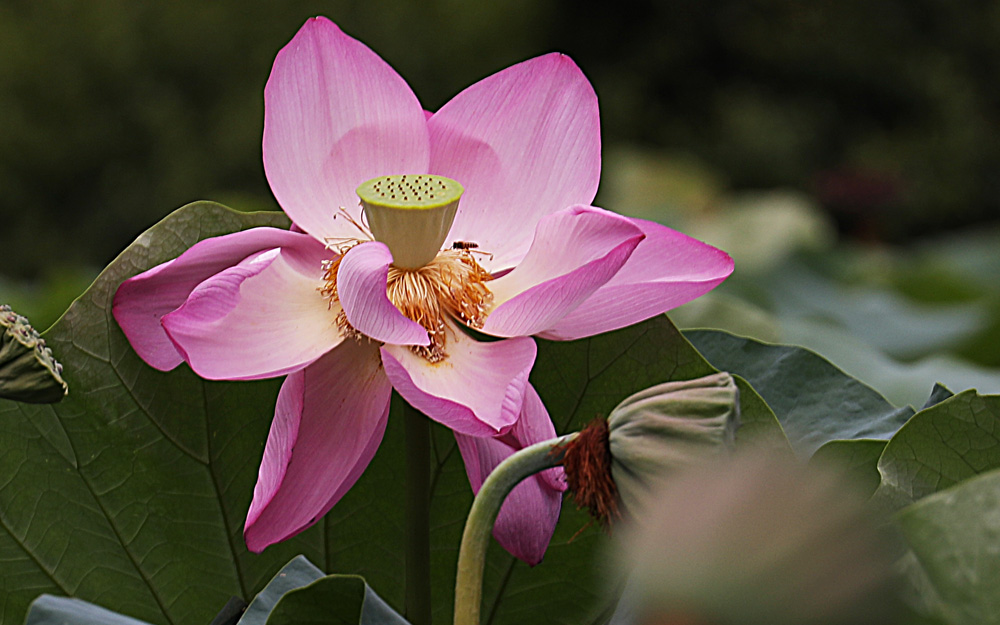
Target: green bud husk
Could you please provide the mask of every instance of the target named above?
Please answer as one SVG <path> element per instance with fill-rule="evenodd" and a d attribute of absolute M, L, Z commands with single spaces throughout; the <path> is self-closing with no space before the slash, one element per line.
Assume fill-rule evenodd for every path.
<path fill-rule="evenodd" d="M 57 403 L 68 393 L 68 386 L 61 377 L 62 367 L 55 359 L 50 349 L 24 316 L 16 314 L 8 305 L 0 305 L 0 398 L 27 403 Z"/>
<path fill-rule="evenodd" d="M 739 421 L 739 391 L 732 377 L 727 373 L 722 372 L 698 379 L 660 384 L 630 396 L 614 409 L 608 419 L 610 448 L 612 459 L 611 471 L 625 511 L 632 516 L 641 513 L 649 492 L 674 470 L 702 460 L 707 457 L 731 451 Z"/>

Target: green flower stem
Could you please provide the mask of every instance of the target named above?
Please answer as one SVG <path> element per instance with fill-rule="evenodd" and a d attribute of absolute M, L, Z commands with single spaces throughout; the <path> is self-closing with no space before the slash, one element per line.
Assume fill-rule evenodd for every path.
<path fill-rule="evenodd" d="M 504 500 L 517 484 L 529 476 L 557 465 L 562 459 L 562 453 L 553 453 L 553 448 L 566 443 L 576 437 L 577 432 L 554 439 L 534 444 L 515 453 L 498 465 L 485 480 L 474 501 L 464 529 L 459 555 L 456 581 L 454 625 L 479 625 L 482 594 L 482 586 L 486 554 L 493 526 Z"/>
<path fill-rule="evenodd" d="M 405 617 L 413 625 L 431 625 L 430 542 L 430 423 L 427 417 L 404 401 L 406 482 L 405 509 L 406 515 L 405 580 Z"/>

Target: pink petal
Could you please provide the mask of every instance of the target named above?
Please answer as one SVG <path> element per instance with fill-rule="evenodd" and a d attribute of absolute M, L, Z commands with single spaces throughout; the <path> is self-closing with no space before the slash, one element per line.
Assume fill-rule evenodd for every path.
<path fill-rule="evenodd" d="M 346 253 L 340 265 L 337 276 L 338 295 L 348 320 L 355 329 L 367 336 L 379 341 L 401 345 L 429 345 L 430 341 L 427 332 L 422 326 L 403 315 L 388 298 L 386 289 L 389 267 L 393 259 L 387 246 L 379 242 L 369 242 L 355 246 Z"/>
<path fill-rule="evenodd" d="M 160 318 L 181 306 L 198 284 L 210 277 L 264 250 L 287 246 L 308 246 L 316 244 L 310 237 L 275 228 L 255 228 L 244 231 L 200 241 L 184 252 L 180 257 L 159 265 L 122 283 L 115 295 L 113 303 L 113 315 L 138 355 L 153 368 L 165 371 L 174 368 L 184 360 L 161 326 Z"/>
<path fill-rule="evenodd" d="M 532 229 L 541 217 L 574 204 L 590 204 L 597 190 L 600 172 L 600 130 L 597 97 L 585 76 L 567 56 L 553 53 L 514 65 L 467 88 L 440 109 L 428 122 L 431 140 L 431 173 L 445 175 L 462 183 L 466 189 L 449 240 L 476 241 L 484 251 L 495 254 L 487 269 L 513 267 L 528 249 Z"/>
<path fill-rule="evenodd" d="M 516 449 L 521 449 L 536 443 L 553 439 L 557 436 L 553 423 L 541 399 L 530 383 L 527 387 L 521 415 L 509 434 L 520 446 L 515 445 Z M 562 467 L 557 467 L 535 474 L 549 488 L 562 493 L 568 488 Z"/>
<path fill-rule="evenodd" d="M 515 556 L 533 566 L 540 562 L 552 537 L 561 507 L 561 493 L 567 488 L 561 468 L 553 468 L 528 478 L 515 487 L 502 506 L 493 530 L 493 535 L 503 547 Z M 534 389 L 528 384 L 521 416 L 509 434 L 493 438 L 481 438 L 455 434 L 473 491 L 477 494 L 486 476 L 501 462 L 518 450 L 535 443 L 554 438 L 556 434 L 546 409 Z"/>
<path fill-rule="evenodd" d="M 424 111 L 407 84 L 393 69 L 365 45 L 346 35 L 325 17 L 311 18 L 278 54 L 265 89 L 265 121 L 263 147 L 265 173 L 277 201 L 297 225 L 319 239 L 358 237 L 359 231 L 343 218 L 334 219 L 339 207 L 345 207 L 355 219 L 359 219 L 357 185 L 381 174 L 426 173 L 429 160 L 429 145 Z"/>
<path fill-rule="evenodd" d="M 337 312 L 319 292 L 323 285 L 322 262 L 330 253 L 309 237 L 299 234 L 300 240 L 309 241 L 307 246 L 269 250 L 254 256 L 206 280 L 196 287 L 182 306 L 162 318 L 162 326 L 181 354 L 195 372 L 207 379 L 253 379 L 278 376 L 300 369 L 328 351 L 342 340 L 335 323 Z"/>
<path fill-rule="evenodd" d="M 540 334 L 544 338 L 559 340 L 572 340 L 624 327 L 663 313 L 698 297 L 713 289 L 732 273 L 734 267 L 732 259 L 724 252 L 659 224 L 639 219 L 631 219 L 646 235 L 625 265 L 612 279 L 551 329 Z"/>
<path fill-rule="evenodd" d="M 479 342 L 469 337 L 453 325 L 448 325 L 447 359 L 434 364 L 403 346 L 385 345 L 381 350 L 385 371 L 393 386 L 403 398 L 422 413 L 456 431 L 475 436 L 493 436 L 513 425 L 521 411 L 527 379 L 536 355 L 536 346 L 532 339 L 525 337 L 493 342 Z"/>
<path fill-rule="evenodd" d="M 544 217 L 539 223 L 531 247 L 521 263 L 506 275 L 488 283 L 494 298 L 495 309 L 489 314 L 482 331 L 499 336 L 520 336 L 536 334 L 551 328 L 613 277 L 625 263 L 644 237 L 643 232 L 627 218 L 590 207 L 578 206 Z"/>
<path fill-rule="evenodd" d="M 249 550 L 258 552 L 309 527 L 333 507 L 358 479 L 374 455 L 386 428 L 391 388 L 381 369 L 376 347 L 366 342 L 345 341 L 304 370 L 291 374 L 282 385 L 246 523 L 244 534 Z"/>

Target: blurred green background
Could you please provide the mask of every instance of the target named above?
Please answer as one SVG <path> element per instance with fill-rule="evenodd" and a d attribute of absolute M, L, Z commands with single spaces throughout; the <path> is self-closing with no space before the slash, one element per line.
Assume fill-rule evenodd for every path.
<path fill-rule="evenodd" d="M 1000 393 L 1000 140 L 1000 3 L 994 1 L 900 0 L 699 0 L 596 2 L 589 0 L 406 1 L 0 0 L 0 298 L 46 328 L 127 243 L 174 208 L 197 199 L 213 199 L 243 210 L 275 208 L 261 166 L 262 92 L 274 55 L 310 15 L 325 14 L 378 52 L 407 79 L 426 107 L 434 110 L 467 85 L 512 63 L 556 49 L 570 54 L 592 81 L 601 101 L 605 162 L 599 205 L 674 225 L 732 252 L 738 273 L 716 294 L 673 315 L 680 325 L 724 327 L 765 339 L 810 345 L 899 402 L 916 402 L 938 380 Z"/>

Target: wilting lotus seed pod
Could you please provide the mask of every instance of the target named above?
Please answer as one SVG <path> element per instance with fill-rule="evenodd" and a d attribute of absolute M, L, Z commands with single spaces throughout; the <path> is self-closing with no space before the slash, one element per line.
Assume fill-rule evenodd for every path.
<path fill-rule="evenodd" d="M 563 462 L 569 487 L 578 505 L 587 509 L 606 525 L 619 516 L 619 503 L 629 516 L 641 515 L 650 492 L 675 470 L 716 455 L 731 452 L 739 419 L 739 391 L 732 377 L 724 372 L 692 380 L 664 383 L 632 395 L 619 404 L 606 420 L 596 420 L 567 445 Z"/>
<path fill-rule="evenodd" d="M 0 305 L 0 398 L 29 403 L 54 403 L 59 401 L 68 393 L 68 387 L 61 377 L 62 367 L 55 359 L 45 342 L 24 317 L 17 314 L 7 305 Z"/>

